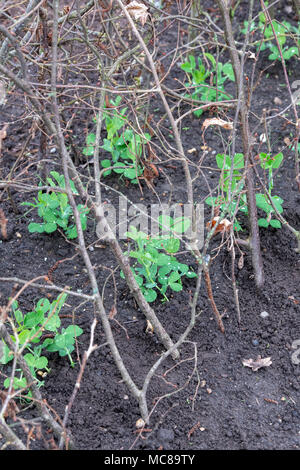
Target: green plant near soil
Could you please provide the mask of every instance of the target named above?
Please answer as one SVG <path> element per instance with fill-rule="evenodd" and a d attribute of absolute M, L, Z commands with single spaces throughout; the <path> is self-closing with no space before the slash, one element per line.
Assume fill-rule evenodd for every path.
<path fill-rule="evenodd" d="M 188 59 L 185 63 L 181 64 L 181 69 L 185 71 L 189 78 L 189 82 L 185 85 L 188 92 L 185 96 L 197 100 L 205 102 L 212 102 L 230 99 L 233 97 L 225 91 L 225 82 L 229 80 L 236 81 L 231 63 L 222 64 L 221 62 L 216 62 L 215 58 L 210 53 L 205 53 L 204 55 L 211 63 L 211 67 L 206 67 L 200 57 L 198 57 L 198 65 L 193 55 L 189 55 Z M 198 118 L 203 113 L 202 109 L 194 111 L 194 113 Z"/>
<path fill-rule="evenodd" d="M 33 222 L 28 225 L 29 232 L 34 233 L 54 233 L 59 227 L 65 232 L 67 239 L 73 239 L 78 237 L 76 226 L 74 222 L 73 212 L 68 200 L 67 194 L 60 192 L 53 191 L 47 192 L 39 191 L 37 199 L 34 199 L 35 202 L 24 202 L 20 204 L 24 206 L 29 206 L 38 211 L 38 216 L 42 218 L 44 222 L 38 223 Z M 65 181 L 64 176 L 55 171 L 51 171 L 49 175 L 53 176 L 47 178 L 47 182 L 51 187 L 65 189 Z M 82 229 L 85 230 L 87 223 L 87 216 L 89 209 L 80 203 L 77 207 L 80 217 Z M 70 180 L 71 189 L 74 194 L 78 194 L 73 182 Z"/>
<path fill-rule="evenodd" d="M 247 197 L 244 188 L 245 183 L 244 176 L 242 172 L 244 168 L 244 155 L 240 153 L 234 155 L 233 161 L 230 156 L 222 154 L 217 154 L 216 159 L 217 165 L 221 172 L 219 180 L 220 195 L 215 197 L 208 197 L 205 202 L 210 206 L 218 207 L 222 213 L 227 214 L 234 219 L 233 225 L 234 231 L 241 231 L 242 227 L 237 219 L 238 211 L 248 215 Z M 283 199 L 278 196 L 272 194 L 274 185 L 273 178 L 273 170 L 278 169 L 283 161 L 283 154 L 280 152 L 274 156 L 266 153 L 260 153 L 258 156 L 258 163 L 267 175 L 267 183 L 268 195 L 264 193 L 256 193 L 256 206 L 267 215 L 258 219 L 258 225 L 266 228 L 270 225 L 274 228 L 281 228 L 281 222 L 272 218 L 275 212 L 269 201 L 269 197 L 280 214 L 284 211 L 282 205 Z M 230 181 L 231 166 L 233 163 L 233 168 L 231 182 Z"/>
<path fill-rule="evenodd" d="M 41 386 L 45 383 L 40 378 L 44 375 L 42 371 L 50 372 L 48 365 L 48 359 L 43 352 L 58 352 L 60 356 L 68 356 L 71 367 L 75 365 L 71 355 L 74 350 L 75 339 L 83 333 L 82 329 L 76 325 L 71 324 L 66 328 L 62 328 L 59 313 L 65 302 L 67 294 L 63 293 L 55 300 L 51 303 L 47 298 L 43 298 L 38 301 L 33 311 L 23 314 L 16 300 L 12 303 L 12 314 L 10 320 L 13 331 L 11 338 L 15 344 L 17 349 L 16 354 L 20 348 L 25 348 L 26 353 L 23 356 L 32 374 L 33 378 L 37 380 L 37 385 Z M 13 360 L 14 352 L 3 342 L 2 354 L 0 358 L 0 364 L 4 365 Z M 25 389 L 28 385 L 22 371 L 17 370 L 20 376 L 15 376 L 13 380 L 13 388 L 16 390 Z M 10 376 L 4 380 L 4 387 L 8 389 L 10 382 Z M 46 331 L 52 336 L 43 339 Z M 32 392 L 28 391 L 25 397 L 30 398 Z"/>
<path fill-rule="evenodd" d="M 130 226 L 130 230 L 127 234 L 127 237 L 134 242 L 135 249 L 131 250 L 126 253 L 129 257 L 136 261 L 131 268 L 138 284 L 145 298 L 148 302 L 152 302 L 156 300 L 158 293 L 160 293 L 164 302 L 169 300 L 166 294 L 168 289 L 175 292 L 179 292 L 183 289 L 182 282 L 182 277 L 194 278 L 198 275 L 187 265 L 178 261 L 176 257 L 180 249 L 181 241 L 178 235 L 183 233 L 188 229 L 190 221 L 188 218 L 180 217 L 174 219 L 169 216 L 163 215 L 158 218 L 160 228 L 166 233 L 158 236 L 149 236 L 145 233 L 137 230 L 135 226 Z M 125 277 L 121 271 L 121 277 Z"/>
<path fill-rule="evenodd" d="M 260 41 L 257 41 L 256 51 L 269 49 L 270 53 L 268 59 L 272 61 L 281 60 L 280 53 L 276 41 L 275 43 L 274 32 L 275 32 L 284 60 L 286 61 L 290 59 L 294 56 L 299 56 L 300 44 L 300 26 L 296 27 L 292 25 L 287 21 L 282 21 L 272 20 L 272 24 L 266 24 L 266 19 L 265 15 L 262 11 L 259 15 L 258 23 L 252 21 L 250 28 L 250 32 L 253 36 L 257 32 L 263 35 L 263 41 L 260 46 Z M 248 29 L 248 21 L 244 21 L 244 28 L 240 31 L 245 34 Z M 293 45 L 288 41 L 289 37 L 294 43 Z"/>
<path fill-rule="evenodd" d="M 141 161 L 144 145 L 151 140 L 150 134 L 146 133 L 142 136 L 135 131 L 129 124 L 128 118 L 126 117 L 127 107 L 119 109 L 122 98 L 118 95 L 115 100 L 110 100 L 111 107 L 107 108 L 104 114 L 104 119 L 106 134 L 106 138 L 103 139 L 102 149 L 111 154 L 111 158 L 102 159 L 100 163 L 103 169 L 108 168 L 103 172 L 103 176 L 108 176 L 113 172 L 128 180 L 135 185 L 138 181 L 138 179 L 143 173 L 143 167 Z M 96 138 L 95 133 L 91 132 L 86 136 L 86 145 L 83 150 L 83 154 L 87 156 L 93 156 Z"/>

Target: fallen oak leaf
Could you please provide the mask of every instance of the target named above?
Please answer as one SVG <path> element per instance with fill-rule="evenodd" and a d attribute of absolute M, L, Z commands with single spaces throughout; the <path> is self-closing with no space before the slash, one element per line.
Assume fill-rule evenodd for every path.
<path fill-rule="evenodd" d="M 0 209 L 0 229 L 3 239 L 7 240 L 7 225 L 8 219 L 6 219 L 3 209 Z"/>
<path fill-rule="evenodd" d="M 216 125 L 220 126 L 225 129 L 231 130 L 233 129 L 233 125 L 232 123 L 219 118 L 208 118 L 207 120 L 206 118 L 202 125 L 202 129 L 206 129 L 208 127 L 212 125 Z"/>
<path fill-rule="evenodd" d="M 8 126 L 8 124 L 5 124 L 1 130 L 0 131 L 0 154 L 1 156 L 2 146 L 2 141 L 7 137 L 7 133 L 6 130 Z"/>
<path fill-rule="evenodd" d="M 134 0 L 129 3 L 130 4 L 126 6 L 126 9 L 130 15 L 131 16 L 137 21 L 140 20 L 143 27 L 145 23 L 146 23 L 148 15 L 148 7 Z"/>
<path fill-rule="evenodd" d="M 253 371 L 257 371 L 259 369 L 263 367 L 268 367 L 272 364 L 271 357 L 263 358 L 262 359 L 260 355 L 258 355 L 256 360 L 251 359 L 243 359 L 242 362 L 244 366 L 252 368 Z"/>
<path fill-rule="evenodd" d="M 222 219 L 221 221 L 219 216 L 215 216 L 212 221 L 209 221 L 206 226 L 207 230 L 212 230 L 215 226 L 217 224 L 214 234 L 215 235 L 219 232 L 228 232 L 230 229 L 232 225 L 232 223 L 227 219 Z"/>
<path fill-rule="evenodd" d="M 117 310 L 115 305 L 113 305 L 109 313 L 108 318 L 111 319 L 109 320 L 114 319 L 115 315 L 117 314 Z"/>
<path fill-rule="evenodd" d="M 6 100 L 6 90 L 5 85 L 3 81 L 0 81 L 0 106 L 5 104 Z"/>

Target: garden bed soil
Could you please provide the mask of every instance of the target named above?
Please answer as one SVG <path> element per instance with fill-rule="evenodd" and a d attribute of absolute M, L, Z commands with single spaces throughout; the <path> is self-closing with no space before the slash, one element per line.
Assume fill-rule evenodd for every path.
<path fill-rule="evenodd" d="M 223 316 L 225 335 L 219 331 L 203 284 L 197 308 L 199 315 L 195 326 L 181 350 L 180 360 L 175 364 L 171 358 L 166 359 L 151 382 L 147 398 L 150 411 L 155 404 L 148 429 L 139 437 L 135 423 L 140 417 L 137 403 L 123 383 L 106 344 L 92 353 L 85 369 L 80 388 L 70 414 L 68 425 L 77 449 L 110 450 L 144 449 L 148 450 L 261 449 L 300 449 L 300 365 L 292 345 L 300 336 L 299 256 L 295 252 L 296 243 L 288 229 L 260 229 L 266 283 L 260 292 L 255 287 L 250 256 L 246 250 L 242 269 L 236 268 L 242 322 L 237 321 L 231 278 L 231 255 L 225 245 L 213 261 L 211 272 L 212 287 L 216 303 Z M 0 242 L 1 276 L 28 279 L 46 275 L 57 262 L 63 260 L 52 273 L 54 284 L 62 286 L 68 285 L 89 293 L 88 276 L 83 262 L 75 248 L 59 234 L 29 234 L 28 223 L 36 215 L 16 216 L 9 200 L 2 197 L 1 205 L 8 220 L 8 239 Z M 116 316 L 111 322 L 117 345 L 134 379 L 140 385 L 152 364 L 157 360 L 163 349 L 156 337 L 147 331 L 146 322 L 122 279 L 116 274 L 117 293 Z M 72 394 L 79 369 L 78 362 L 73 369 L 66 358 L 51 353 L 49 360 L 50 371 L 40 391 L 49 404 L 61 418 Z M 195 280 L 185 279 L 183 292 L 172 294 L 170 302 L 155 301 L 153 306 L 160 320 L 175 341 L 184 330 L 190 317 L 189 299 L 195 287 Z M 17 95 L 10 95 L 0 126 L 10 118 L 1 161 L 2 179 L 7 175 L 26 138 L 27 124 L 21 121 L 22 114 Z M 275 191 L 284 201 L 284 216 L 295 228 L 300 229 L 299 193 L 295 181 L 293 152 L 285 149 L 285 160 L 275 179 Z M 275 108 L 274 99 L 277 95 L 285 105 L 289 101 L 280 64 L 270 69 L 265 85 L 258 87 L 255 93 L 254 111 L 260 116 L 263 108 Z M 184 201 L 186 186 L 180 164 L 174 168 L 165 168 L 169 179 L 161 172 L 155 183 L 155 191 L 164 203 L 168 201 L 172 188 L 172 202 Z M 81 355 L 88 346 L 90 327 L 95 312 L 89 303 L 79 306 L 70 295 L 63 313 L 75 315 L 75 321 L 84 331 L 77 344 Z M 97 274 L 100 288 L 107 277 L 107 269 L 114 269 L 117 263 L 107 246 L 90 249 L 91 262 L 99 267 Z M 187 129 L 181 133 L 185 150 L 204 145 L 200 122 L 208 115 L 203 115 L 200 120 L 190 116 L 183 122 Z M 114 178 L 106 181 L 134 201 L 149 205 L 157 201 L 155 194 L 143 182 L 143 193 Z M 272 135 L 275 151 L 285 147 L 284 140 L 294 129 L 277 117 L 272 122 Z M 205 166 L 215 168 L 215 154 L 223 151 L 213 130 L 205 132 L 205 144 L 211 149 L 205 159 Z M 19 299 L 24 311 L 30 311 L 37 300 L 50 293 L 28 287 Z M 256 359 L 259 355 L 263 358 L 271 357 L 272 365 L 255 371 L 243 365 L 243 359 Z M 51 446 L 51 436 L 43 430 L 44 438 L 31 440 L 30 449 L 45 449 Z M 27 209 L 19 204 L 30 199 L 32 194 L 12 190 L 12 198 L 23 215 Z M 113 304 L 114 286 L 112 277 L 106 285 L 104 300 L 108 313 Z M 83 113 L 75 120 L 75 133 L 82 135 L 91 117 Z M 0 304 L 5 305 L 14 288 L 11 283 L 2 282 Z M 200 178 L 194 194 L 202 203 L 207 190 Z M 94 341 L 99 345 L 106 342 L 102 327 L 98 322 Z M 35 408 L 26 406 L 19 416 L 29 419 L 38 416 Z M 86 236 L 88 242 L 95 242 L 94 221 L 90 220 Z M 207 174 L 212 187 L 217 186 L 219 173 L 209 169 Z M 111 203 L 118 197 L 113 191 L 106 190 L 103 196 Z M 196 267 L 191 255 L 184 254 L 181 261 Z M 219 234 L 212 242 L 212 248 L 218 248 L 221 239 Z M 290 74 L 296 78 L 296 61 L 292 62 Z M 188 157 L 197 165 L 198 155 L 192 152 Z M 153 106 L 158 114 L 162 109 L 157 101 Z M 168 79 L 170 83 L 177 77 L 176 73 Z M 171 32 L 167 41 L 173 41 Z"/>

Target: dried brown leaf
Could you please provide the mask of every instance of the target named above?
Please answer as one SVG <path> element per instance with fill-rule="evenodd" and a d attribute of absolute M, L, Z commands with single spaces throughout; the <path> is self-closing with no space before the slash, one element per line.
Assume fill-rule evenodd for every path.
<path fill-rule="evenodd" d="M 3 81 L 0 81 L 0 105 L 4 105 L 6 101 L 6 90 L 5 85 Z"/>
<path fill-rule="evenodd" d="M 262 359 L 260 355 L 259 354 L 256 360 L 251 359 L 243 359 L 242 363 L 245 366 L 252 368 L 253 371 L 257 371 L 259 369 L 263 367 L 268 367 L 272 364 L 271 357 L 263 358 Z"/>
<path fill-rule="evenodd" d="M 227 219 L 222 219 L 221 221 L 219 216 L 215 216 L 212 221 L 208 222 L 206 226 L 208 230 L 210 230 L 215 227 L 216 223 L 217 225 L 217 226 L 215 230 L 214 235 L 218 233 L 219 232 L 228 232 L 230 229 L 232 225 L 232 223 Z"/>
<path fill-rule="evenodd" d="M 5 124 L 1 130 L 0 131 L 0 154 L 1 156 L 2 145 L 2 141 L 6 138 L 7 134 L 6 129 L 7 131 L 8 124 Z"/>
<path fill-rule="evenodd" d="M 134 0 L 129 3 L 130 4 L 126 6 L 126 9 L 130 15 L 131 16 L 137 21 L 140 21 L 143 26 L 146 23 L 148 15 L 148 9 L 145 5 Z"/>
<path fill-rule="evenodd" d="M 208 118 L 207 120 L 206 118 L 202 125 L 202 129 L 205 128 L 205 129 L 209 126 L 213 125 L 217 125 L 220 126 L 225 129 L 231 130 L 233 129 L 233 125 L 231 122 L 225 121 L 219 118 Z"/>
<path fill-rule="evenodd" d="M 109 320 L 114 319 L 115 315 L 117 314 L 117 310 L 115 305 L 113 305 L 109 313 L 108 318 L 111 319 Z"/>

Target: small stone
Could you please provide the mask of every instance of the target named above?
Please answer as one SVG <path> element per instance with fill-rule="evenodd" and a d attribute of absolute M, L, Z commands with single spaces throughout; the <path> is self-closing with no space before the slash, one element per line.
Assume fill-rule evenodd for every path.
<path fill-rule="evenodd" d="M 275 97 L 274 100 L 274 104 L 279 105 L 283 104 L 282 103 L 282 101 L 279 97 Z"/>
<path fill-rule="evenodd" d="M 256 339 L 254 339 L 253 338 L 252 343 L 254 346 L 258 346 L 259 345 L 259 341 Z"/>
<path fill-rule="evenodd" d="M 267 318 L 269 315 L 269 313 L 265 311 L 264 311 L 260 313 L 260 316 L 263 318 Z"/>
<path fill-rule="evenodd" d="M 137 420 L 136 423 L 136 428 L 138 428 L 139 429 L 144 427 L 145 425 L 145 421 L 141 418 Z"/>

